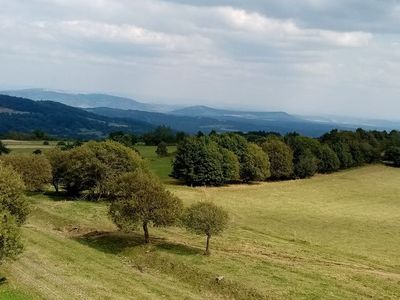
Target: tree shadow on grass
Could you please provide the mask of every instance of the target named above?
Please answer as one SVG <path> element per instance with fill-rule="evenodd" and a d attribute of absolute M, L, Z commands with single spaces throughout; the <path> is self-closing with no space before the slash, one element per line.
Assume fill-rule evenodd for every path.
<path fill-rule="evenodd" d="M 146 253 L 151 251 L 160 250 L 179 255 L 195 255 L 203 252 L 201 250 L 184 245 L 167 242 L 164 238 L 151 237 L 151 244 L 145 244 L 142 235 L 135 233 L 109 232 L 104 232 L 94 231 L 75 238 L 78 242 L 103 252 L 113 254 L 118 254 L 128 249 L 141 248 L 146 249 Z"/>

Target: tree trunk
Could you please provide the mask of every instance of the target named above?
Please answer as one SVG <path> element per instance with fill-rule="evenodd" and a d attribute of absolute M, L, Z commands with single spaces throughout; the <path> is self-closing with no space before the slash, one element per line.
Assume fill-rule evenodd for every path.
<path fill-rule="evenodd" d="M 148 225 L 147 222 L 143 222 L 144 237 L 144 241 L 147 245 L 150 242 L 148 229 Z"/>
<path fill-rule="evenodd" d="M 206 248 L 205 255 L 209 255 L 210 254 L 209 247 L 209 246 L 211 235 L 207 235 Z"/>

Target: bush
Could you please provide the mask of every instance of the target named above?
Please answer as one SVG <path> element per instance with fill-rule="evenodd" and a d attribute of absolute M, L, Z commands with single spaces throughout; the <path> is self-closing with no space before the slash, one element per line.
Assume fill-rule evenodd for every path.
<path fill-rule="evenodd" d="M 46 185 L 51 183 L 52 173 L 50 164 L 47 158 L 43 156 L 37 155 L 13 155 L 0 158 L 7 165 L 11 166 L 21 175 L 26 187 L 30 191 L 42 191 L 45 189 Z"/>
<path fill-rule="evenodd" d="M 289 146 L 288 146 L 283 142 L 277 138 L 272 138 L 264 142 L 261 146 L 265 153 L 267 153 L 270 162 L 271 178 L 275 180 L 279 180 L 286 179 L 290 178 L 293 174 L 293 153 Z"/>
<path fill-rule="evenodd" d="M 162 183 L 156 178 L 148 173 L 145 173 L 139 170 L 132 173 L 126 173 L 115 178 L 108 186 L 110 193 L 112 202 L 110 206 L 109 213 L 113 221 L 121 230 L 128 231 L 134 231 L 140 223 L 144 232 L 144 240 L 146 244 L 150 242 L 148 227 L 151 224 L 155 226 L 166 226 L 174 224 L 176 220 L 180 217 L 183 205 L 181 200 L 173 195 L 163 187 Z"/>
<path fill-rule="evenodd" d="M 183 223 L 188 230 L 192 231 L 197 234 L 202 235 L 206 235 L 207 239 L 205 252 L 207 255 L 210 254 L 209 247 L 210 238 L 214 235 L 218 235 L 226 229 L 228 222 L 229 218 L 227 212 L 221 208 L 210 202 L 201 202 L 191 205 L 186 211 L 183 217 Z"/>

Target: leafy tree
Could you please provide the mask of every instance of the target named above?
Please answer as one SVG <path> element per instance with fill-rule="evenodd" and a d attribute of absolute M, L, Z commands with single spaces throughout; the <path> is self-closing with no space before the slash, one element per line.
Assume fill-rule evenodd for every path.
<path fill-rule="evenodd" d="M 260 147 L 255 144 L 250 143 L 248 146 L 247 154 L 246 152 L 243 156 L 240 171 L 240 175 L 241 179 L 245 182 L 258 181 L 263 181 L 269 178 L 271 174 L 270 171 L 270 164 L 268 156 Z"/>
<path fill-rule="evenodd" d="M 10 149 L 7 148 L 5 144 L 4 146 L 4 144 L 0 139 L 0 157 L 3 154 L 8 154 L 10 153 Z"/>
<path fill-rule="evenodd" d="M 120 143 L 127 147 L 133 147 L 137 142 L 137 138 L 134 134 L 128 133 L 126 133 L 122 131 L 116 131 L 118 132 L 113 132 L 109 134 L 109 139 Z"/>
<path fill-rule="evenodd" d="M 261 146 L 265 153 L 266 152 L 270 160 L 271 178 L 278 180 L 290 178 L 293 174 L 293 153 L 289 146 L 288 146 L 278 138 L 271 138 L 264 142 Z"/>
<path fill-rule="evenodd" d="M 225 182 L 235 182 L 240 180 L 240 163 L 238 158 L 233 152 L 229 150 L 224 148 L 220 148 L 220 150 L 222 157 L 222 166 L 223 176 L 225 180 Z"/>
<path fill-rule="evenodd" d="M 172 174 L 174 178 L 180 179 L 189 185 L 219 185 L 224 184 L 228 179 L 224 178 L 223 161 L 223 157 L 218 145 L 207 137 L 204 136 L 199 138 L 195 137 L 186 138 L 183 142 L 178 145 L 177 154 L 173 163 L 173 170 Z"/>
<path fill-rule="evenodd" d="M 50 163 L 46 157 L 39 155 L 30 155 L 20 154 L 18 155 L 6 156 L 1 159 L 5 164 L 11 166 L 21 175 L 26 187 L 30 191 L 43 191 L 47 184 L 51 183 L 51 175 L 52 177 L 51 167 Z"/>
<path fill-rule="evenodd" d="M 119 176 L 108 185 L 110 192 L 112 201 L 110 206 L 109 213 L 113 221 L 121 230 L 128 231 L 135 230 L 139 224 L 143 227 L 145 244 L 150 242 L 149 232 L 148 228 L 150 224 L 157 226 L 166 226 L 174 224 L 176 220 L 180 217 L 183 205 L 181 200 L 173 195 L 163 187 L 162 183 L 156 178 L 148 173 L 138 171 L 127 173 Z"/>
<path fill-rule="evenodd" d="M 341 142 L 335 142 L 335 143 L 331 145 L 332 150 L 335 152 L 340 162 L 340 168 L 345 169 L 350 168 L 354 163 L 352 155 L 350 151 L 350 148 L 347 143 Z"/>
<path fill-rule="evenodd" d="M 164 157 L 168 156 L 168 151 L 167 144 L 164 142 L 160 142 L 157 147 L 156 152 L 156 154 L 160 157 Z"/>
<path fill-rule="evenodd" d="M 322 173 L 331 173 L 337 171 L 340 167 L 340 161 L 335 152 L 327 145 L 322 145 L 320 149 L 319 156 L 318 155 L 319 160 L 318 167 L 318 171 Z"/>
<path fill-rule="evenodd" d="M 211 236 L 218 235 L 226 229 L 229 219 L 228 213 L 221 208 L 210 202 L 201 202 L 194 204 L 187 209 L 183 217 L 183 222 L 186 228 L 191 231 L 199 235 L 207 235 L 205 254 L 209 255 L 210 253 L 209 249 L 210 243 Z"/>
<path fill-rule="evenodd" d="M 3 262 L 7 258 L 13 258 L 21 252 L 23 247 L 21 241 L 19 226 L 24 223 L 29 212 L 28 205 L 23 196 L 24 184 L 19 174 L 15 170 L 1 162 L 0 163 L 0 262 Z"/>
<path fill-rule="evenodd" d="M 154 130 L 143 135 L 143 141 L 144 141 L 146 145 L 151 145 L 155 146 L 162 142 L 163 141 L 167 143 L 168 144 L 172 144 L 176 142 L 176 136 L 174 132 L 170 127 L 164 126 L 160 126 L 155 129 Z"/>
<path fill-rule="evenodd" d="M 317 172 L 318 166 L 318 161 L 316 157 L 312 154 L 310 150 L 305 150 L 303 154 L 300 155 L 294 165 L 294 171 L 295 175 L 299 178 L 308 178 L 313 176 Z"/>
<path fill-rule="evenodd" d="M 65 188 L 70 195 L 74 196 L 78 196 L 84 191 L 88 191 L 91 197 L 97 196 L 100 198 L 108 193 L 106 186 L 108 181 L 121 173 L 134 171 L 137 169 L 146 169 L 145 163 L 135 151 L 117 142 L 112 141 L 98 142 L 92 141 L 69 151 L 67 156 L 65 157 L 66 161 L 62 168 L 64 172 L 62 180 Z"/>
<path fill-rule="evenodd" d="M 387 161 L 392 162 L 394 166 L 399 167 L 400 167 L 400 147 L 393 147 L 395 146 L 391 147 L 385 151 L 384 159 Z"/>
<path fill-rule="evenodd" d="M 25 185 L 20 175 L 11 167 L 0 161 L 0 211 L 7 211 L 14 219 L 17 224 L 20 225 L 24 223 L 29 212 L 28 204 L 23 196 L 23 192 L 25 189 Z"/>

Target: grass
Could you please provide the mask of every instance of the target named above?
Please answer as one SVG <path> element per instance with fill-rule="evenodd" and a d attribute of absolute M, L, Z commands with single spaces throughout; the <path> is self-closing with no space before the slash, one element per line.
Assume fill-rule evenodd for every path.
<path fill-rule="evenodd" d="M 179 228 L 151 228 L 152 242 L 150 246 L 143 245 L 140 231 L 136 234 L 119 234 L 107 215 L 106 203 L 68 201 L 48 195 L 30 195 L 33 210 L 23 232 L 26 249 L 16 262 L 7 262 L 1 271 L 8 279 L 7 283 L 0 286 L 0 299 L 236 299 L 398 299 L 400 292 L 400 169 L 375 165 L 328 175 L 321 175 L 308 180 L 267 183 L 247 186 L 235 186 L 220 188 L 192 188 L 168 184 L 169 189 L 183 200 L 185 205 L 204 200 L 214 201 L 228 210 L 231 217 L 230 227 L 222 236 L 211 238 L 212 256 L 203 256 L 205 238 L 191 234 Z M 166 161 L 151 161 L 152 149 L 143 148 L 154 170 L 166 170 Z M 224 281 L 218 284 L 214 281 L 217 276 L 225 276 Z"/>

